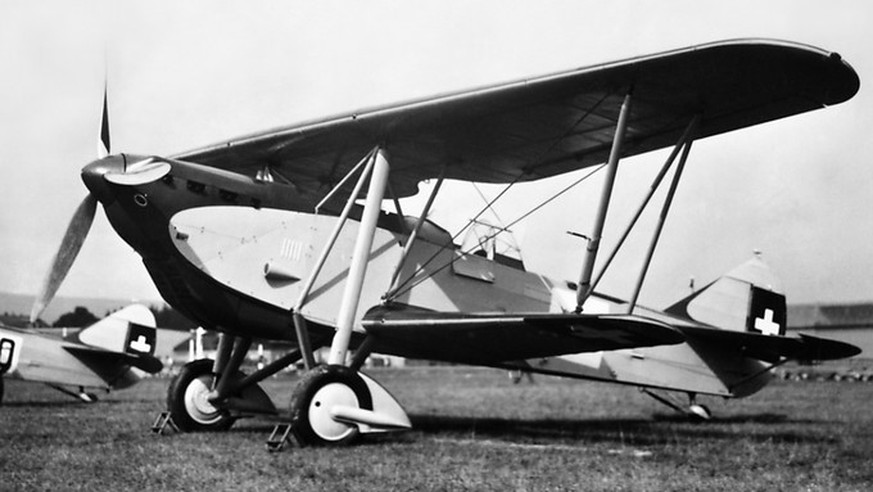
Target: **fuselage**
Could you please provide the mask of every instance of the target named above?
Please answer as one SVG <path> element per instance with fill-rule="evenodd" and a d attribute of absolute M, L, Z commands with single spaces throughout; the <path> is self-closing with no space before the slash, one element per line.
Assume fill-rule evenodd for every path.
<path fill-rule="evenodd" d="M 104 390 L 126 388 L 136 383 L 140 378 L 128 365 L 121 362 L 112 364 L 108 363 L 89 366 L 70 352 L 68 348 L 87 348 L 82 344 L 56 336 L 43 334 L 32 331 L 0 326 L 0 377 L 51 384 L 104 389 Z"/>
<path fill-rule="evenodd" d="M 314 207 L 324 190 L 300 190 L 289 184 L 263 181 L 201 165 L 168 159 L 115 155 L 90 164 L 83 171 L 83 181 L 103 205 L 110 222 L 119 235 L 138 252 L 165 301 L 206 328 L 247 337 L 294 341 L 292 312 L 338 218 L 329 210 L 316 215 Z M 508 313 L 568 312 L 575 308 L 575 286 L 526 271 L 518 263 L 461 252 L 446 231 L 428 221 L 423 228 L 401 270 L 390 302 L 413 308 L 443 312 Z M 743 383 L 740 389 L 730 386 L 761 370 L 757 360 L 706 353 L 710 349 L 685 343 L 675 346 L 560 357 L 525 362 L 507 361 L 506 367 L 518 365 L 540 372 L 729 396 L 754 392 L 767 382 L 763 375 Z M 328 343 L 332 337 L 361 211 L 355 208 L 301 308 L 316 345 Z M 359 339 L 364 332 L 359 322 L 369 309 L 382 303 L 416 219 L 384 213 L 380 215 L 357 313 L 355 332 Z M 627 307 L 619 300 L 594 295 L 586 306 L 586 312 L 623 312 Z M 137 163 L 152 160 L 168 163 L 158 172 L 136 177 Z M 691 321 L 639 308 L 636 312 L 681 326 Z M 131 178 L 104 180 L 105 173 L 124 174 L 130 168 Z M 394 355 L 415 357 L 394 347 Z"/>

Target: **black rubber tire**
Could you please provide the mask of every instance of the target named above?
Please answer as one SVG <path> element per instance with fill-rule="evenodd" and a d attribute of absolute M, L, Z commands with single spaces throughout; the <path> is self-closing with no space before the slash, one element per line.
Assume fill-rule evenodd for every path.
<path fill-rule="evenodd" d="M 340 383 L 351 389 L 357 399 L 359 408 L 373 410 L 372 398 L 365 382 L 358 374 L 347 367 L 336 365 L 322 365 L 314 368 L 305 374 L 297 384 L 292 394 L 289 410 L 290 421 L 298 437 L 309 445 L 336 446 L 347 445 L 358 437 L 358 427 L 351 426 L 351 432 L 338 439 L 326 439 L 314 430 L 309 420 L 309 409 L 313 402 L 313 398 L 321 388 L 332 383 Z M 317 407 L 320 402 L 314 402 Z"/>
<path fill-rule="evenodd" d="M 171 415 L 173 421 L 180 431 L 189 432 L 223 431 L 229 429 L 233 424 L 235 420 L 228 411 L 217 409 L 206 418 L 206 414 L 198 416 L 192 414 L 186 403 L 186 393 L 190 385 L 196 381 L 209 387 L 215 377 L 212 371 L 214 362 L 209 359 L 200 359 L 189 363 L 182 367 L 179 373 L 170 383 L 167 395 L 167 408 Z"/>

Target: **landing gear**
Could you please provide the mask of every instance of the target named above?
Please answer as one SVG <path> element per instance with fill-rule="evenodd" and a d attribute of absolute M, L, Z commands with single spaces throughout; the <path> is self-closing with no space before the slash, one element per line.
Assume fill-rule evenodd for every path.
<path fill-rule="evenodd" d="M 235 419 L 231 416 L 228 410 L 218 408 L 211 403 L 208 398 L 211 393 L 216 376 L 213 372 L 213 361 L 208 359 L 201 359 L 186 364 L 172 381 L 169 387 L 167 397 L 167 406 L 173 421 L 181 431 L 220 431 L 229 429 L 233 424 Z"/>
<path fill-rule="evenodd" d="M 291 427 L 302 444 L 339 446 L 350 443 L 360 434 L 379 433 L 411 429 L 411 424 L 405 412 L 396 400 L 380 385 L 368 376 L 349 367 L 338 365 L 316 366 L 306 373 L 298 383 L 292 395 L 289 413 Z"/>
<path fill-rule="evenodd" d="M 359 435 L 359 429 L 357 425 L 335 419 L 332 410 L 338 406 L 360 409 L 372 410 L 372 398 L 365 382 L 359 375 L 347 367 L 336 365 L 314 367 L 299 381 L 291 397 L 290 418 L 297 435 L 307 444 L 322 445 L 341 445 L 350 443 Z"/>
<path fill-rule="evenodd" d="M 337 445 L 349 443 L 360 433 L 383 432 L 410 428 L 411 424 L 403 409 L 387 391 L 372 379 L 357 371 L 370 349 L 368 341 L 364 341 L 350 368 L 344 366 L 355 323 L 355 316 L 361 296 L 372 244 L 377 230 L 381 201 L 387 186 L 390 167 L 385 152 L 377 147 L 366 158 L 367 163 L 332 233 L 332 238 L 322 252 L 293 310 L 299 348 L 305 352 L 309 351 L 305 336 L 305 321 L 301 313 L 310 291 L 365 181 L 365 176 L 369 175 L 369 186 L 363 211 L 336 320 L 336 330 L 331 343 L 327 366 L 311 367 L 311 356 L 304 355 L 308 371 L 298 383 L 292 395 L 289 412 L 290 424 L 300 441 L 310 444 Z"/>

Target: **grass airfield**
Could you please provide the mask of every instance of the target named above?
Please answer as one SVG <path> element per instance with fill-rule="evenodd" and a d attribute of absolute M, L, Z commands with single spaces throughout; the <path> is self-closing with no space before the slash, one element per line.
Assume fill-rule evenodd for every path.
<path fill-rule="evenodd" d="M 148 429 L 164 403 L 168 379 L 147 379 L 135 387 L 102 396 L 100 403 L 85 405 L 42 385 L 6 380 L 6 394 L 0 415 L 0 490 L 623 490 L 870 490 L 873 484 L 873 413 L 870 408 L 873 384 L 852 382 L 775 382 L 758 394 L 743 400 L 703 399 L 716 416 L 711 422 L 693 422 L 680 416 L 631 387 L 537 376 L 535 383 L 512 384 L 505 371 L 460 367 L 417 367 L 402 369 L 377 369 L 369 372 L 399 398 L 413 420 L 414 431 L 366 438 L 350 448 L 286 448 L 282 453 L 268 453 L 264 445 L 274 423 L 266 419 L 242 419 L 227 433 L 153 435 Z M 295 380 L 289 376 L 270 379 L 265 386 L 278 406 L 286 406 Z"/>

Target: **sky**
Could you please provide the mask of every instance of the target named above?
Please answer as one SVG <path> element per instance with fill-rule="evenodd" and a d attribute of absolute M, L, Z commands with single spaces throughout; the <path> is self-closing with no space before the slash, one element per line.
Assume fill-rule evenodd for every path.
<path fill-rule="evenodd" d="M 6 0 L 0 2 L 0 161 L 3 189 L 0 195 L 0 291 L 34 294 L 40 285 L 75 207 L 87 193 L 79 177 L 80 168 L 95 158 L 104 80 L 108 80 L 113 152 L 169 155 L 248 133 L 375 105 L 595 64 L 723 39 L 750 37 L 787 39 L 840 53 L 860 74 L 861 89 L 854 99 L 837 106 L 695 142 L 639 302 L 660 308 L 688 294 L 691 276 L 700 286 L 749 258 L 757 249 L 781 277 L 790 302 L 873 302 L 873 219 L 868 214 L 873 173 L 873 101 L 867 89 L 867 76 L 873 73 L 873 3 L 861 0 L 709 1 L 330 1 L 308 2 L 152 1 L 41 2 Z M 565 231 L 591 232 L 601 182 L 593 177 L 512 229 L 528 269 L 559 279 L 578 279 L 585 244 Z M 147 300 L 161 299 L 136 253 L 116 236 L 100 210 L 89 236 L 59 295 Z M 604 237 L 604 252 L 611 248 L 667 154 L 667 150 L 623 160 Z M 650 212 L 604 279 L 600 290 L 620 297 L 630 297 L 655 219 Z M 437 200 L 431 218 L 455 232 L 484 205 L 469 183 L 449 183 Z M 505 223 L 512 221 L 580 176 L 575 173 L 513 188 L 495 208 Z M 404 199 L 404 212 L 417 214 L 423 198 Z M 482 186 L 485 196 L 496 196 L 500 186 Z"/>

